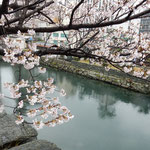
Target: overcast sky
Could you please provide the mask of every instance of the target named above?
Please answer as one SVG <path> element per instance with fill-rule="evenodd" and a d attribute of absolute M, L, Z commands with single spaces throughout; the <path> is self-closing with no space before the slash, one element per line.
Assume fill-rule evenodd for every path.
<path fill-rule="evenodd" d="M 4 0 L 0 0 L 0 4 L 2 4 L 2 1 Z"/>

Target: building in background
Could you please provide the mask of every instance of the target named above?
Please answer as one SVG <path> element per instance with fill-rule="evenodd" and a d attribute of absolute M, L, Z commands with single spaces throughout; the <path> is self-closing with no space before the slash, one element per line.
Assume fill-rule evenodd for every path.
<path fill-rule="evenodd" d="M 47 38 L 48 34 L 46 33 L 36 33 L 35 40 L 38 41 L 45 41 Z M 48 23 L 45 22 L 37 19 L 35 20 L 37 27 L 48 27 Z"/>
<path fill-rule="evenodd" d="M 141 17 L 140 28 L 140 32 L 150 32 L 150 14 L 147 15 L 142 18 Z"/>
<path fill-rule="evenodd" d="M 41 43 L 42 46 L 46 41 L 47 43 L 47 45 L 50 46 L 56 45 L 57 46 L 62 46 L 67 44 L 68 40 L 67 40 L 69 33 L 69 31 L 56 31 L 58 32 L 48 33 L 36 33 L 35 40 Z M 38 27 L 52 27 L 56 25 L 51 24 L 51 25 L 46 22 L 39 20 L 37 20 L 36 23 Z M 59 19 L 58 18 L 54 18 L 53 20 L 56 24 L 59 23 Z M 69 23 L 67 18 L 65 18 L 63 23 L 64 25 Z"/>
<path fill-rule="evenodd" d="M 54 45 L 61 46 L 66 45 L 67 44 L 67 40 L 69 32 L 68 31 L 66 32 L 55 32 L 51 34 L 49 41 L 49 43 Z"/>

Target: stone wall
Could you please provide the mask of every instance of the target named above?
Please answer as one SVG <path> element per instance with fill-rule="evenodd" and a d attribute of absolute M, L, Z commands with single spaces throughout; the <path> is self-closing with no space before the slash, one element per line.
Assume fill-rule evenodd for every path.
<path fill-rule="evenodd" d="M 3 113 L 0 113 L 0 150 L 37 150 L 62 150 L 59 148 L 54 144 L 50 142 L 43 140 L 38 140 L 37 137 L 38 133 L 37 132 L 33 127 L 28 124 L 24 124 L 18 125 L 15 123 L 16 118 L 14 115 L 10 115 L 8 114 L 4 111 Z M 0 105 L 2 105 L 2 102 L 0 98 Z"/>
<path fill-rule="evenodd" d="M 111 70 L 111 68 L 108 72 L 102 67 L 96 66 L 87 64 L 74 61 L 71 62 L 63 60 L 55 59 L 49 59 L 48 61 L 44 61 L 44 59 L 42 59 L 41 62 L 41 64 L 45 65 L 62 70 L 80 75 L 93 79 L 99 80 L 115 85 L 129 89 L 143 93 L 148 94 L 150 94 L 150 82 L 143 79 L 139 79 L 135 77 L 130 76 L 122 72 L 120 72 L 116 70 Z"/>

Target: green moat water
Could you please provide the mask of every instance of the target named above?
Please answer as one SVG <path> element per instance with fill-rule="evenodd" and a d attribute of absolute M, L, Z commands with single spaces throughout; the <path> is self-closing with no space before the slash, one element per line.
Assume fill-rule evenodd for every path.
<path fill-rule="evenodd" d="M 129 150 L 149 150 L 150 148 L 150 96 L 145 95 L 127 90 L 98 81 L 83 78 L 79 76 L 64 72 L 59 71 L 49 68 L 45 74 L 39 77 L 42 79 L 49 77 L 53 77 L 55 79 L 55 83 L 59 88 L 63 88 L 66 90 L 67 96 L 61 99 L 61 102 L 70 109 L 75 118 L 67 123 L 57 126 L 53 128 L 49 128 L 45 127 L 44 129 L 38 131 L 38 138 L 48 140 L 55 143 L 59 147 L 63 150 Z M 8 91 L 1 86 L 5 82 L 16 82 L 17 78 L 17 68 L 8 65 L 4 63 L 0 63 L 0 72 L 1 92 L 7 94 Z M 15 105 L 15 102 L 11 100 L 4 100 L 5 105 Z M 27 72 L 23 71 L 22 77 L 28 78 Z M 12 112 L 11 109 L 7 109 L 8 114 Z"/>

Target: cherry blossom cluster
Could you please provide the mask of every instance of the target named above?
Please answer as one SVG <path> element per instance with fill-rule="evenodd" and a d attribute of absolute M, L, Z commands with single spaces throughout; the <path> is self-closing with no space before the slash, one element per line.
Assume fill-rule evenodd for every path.
<path fill-rule="evenodd" d="M 60 102 L 58 97 L 49 97 L 55 92 L 59 92 L 61 97 L 66 95 L 64 89 L 58 91 L 53 83 L 54 80 L 52 78 L 48 78 L 47 81 L 41 82 L 43 81 L 34 81 L 33 84 L 30 84 L 29 82 L 22 79 L 19 83 L 16 84 L 12 83 L 5 83 L 5 87 L 8 88 L 11 94 L 11 98 L 15 99 L 19 99 L 19 102 L 16 108 L 16 114 L 17 118 L 16 123 L 19 124 L 23 123 L 24 122 L 24 118 L 22 114 L 20 114 L 20 109 L 24 109 L 23 108 L 26 103 L 28 103 L 32 106 L 35 106 L 33 107 L 35 108 L 26 110 L 26 114 L 29 118 L 33 118 L 33 125 L 36 129 L 40 129 L 41 128 L 45 125 L 51 127 L 52 127 L 58 124 L 61 124 L 68 121 L 73 118 L 73 116 L 68 108 L 64 106 L 62 106 Z M 21 89 L 24 88 L 27 90 L 23 93 L 26 95 L 24 98 L 21 92 Z M 40 118 L 38 121 L 37 118 Z M 3 106 L 1 109 L 2 110 Z"/>
<path fill-rule="evenodd" d="M 104 66 L 106 65 L 105 63 L 109 64 L 110 63 L 115 67 L 119 68 L 126 73 L 128 73 L 134 76 L 141 78 L 146 79 L 149 77 L 150 73 L 150 69 L 146 64 L 147 60 L 147 56 L 149 56 L 150 52 L 150 41 L 149 43 L 150 36 L 148 33 L 140 32 L 139 34 L 139 25 L 138 28 L 136 23 L 136 25 L 131 22 L 130 24 L 130 28 L 127 30 L 123 30 L 123 28 L 122 27 L 116 28 L 108 28 L 107 30 L 101 29 L 98 31 L 102 34 L 100 34 L 96 37 L 95 38 L 94 42 L 92 41 L 88 43 L 88 46 L 91 50 L 94 49 L 93 52 L 94 55 L 100 57 L 101 59 L 100 63 L 102 64 L 104 61 Z M 109 65 L 105 67 L 106 71 L 109 71 L 110 67 L 110 65 Z"/>
<path fill-rule="evenodd" d="M 141 4 L 142 0 L 106 0 L 84 0 L 84 2 L 80 5 L 79 9 L 76 10 L 73 19 L 73 23 L 98 23 L 102 21 L 103 22 L 111 20 L 115 20 L 120 19 L 127 16 L 128 15 L 131 10 L 132 14 L 139 13 L 144 9 L 150 8 L 150 4 L 149 0 L 144 1 Z M 37 23 L 35 23 L 35 18 L 41 21 L 41 20 L 47 23 L 53 23 L 47 18 L 51 18 L 53 22 L 55 22 L 56 23 L 52 25 L 56 25 L 56 26 L 64 24 L 66 21 L 70 19 L 72 11 L 74 8 L 80 1 L 75 0 L 69 1 L 71 0 L 53 0 L 53 4 L 50 5 L 45 7 L 40 11 L 43 12 L 38 14 L 40 15 L 36 15 L 26 21 L 26 23 L 22 25 L 24 26 L 33 27 L 37 27 Z M 6 15 L 8 19 L 8 20 L 12 20 L 16 17 L 15 14 L 8 14 L 10 15 Z M 49 0 L 46 0 L 35 7 L 41 7 L 45 5 L 45 3 L 49 2 Z M 15 26 L 15 23 L 12 23 L 11 26 Z M 24 2 L 24 0 L 22 0 L 22 5 Z M 15 2 L 13 0 L 10 4 Z M 33 2 L 35 1 L 31 1 L 31 3 Z M 7 20 L 4 21 L 7 22 Z M 69 21 L 66 22 L 69 23 Z"/>
<path fill-rule="evenodd" d="M 150 69 L 146 65 L 147 57 L 150 53 L 150 41 L 149 43 L 150 36 L 146 33 L 139 33 L 139 28 L 137 32 L 137 24 L 135 25 L 131 23 L 127 31 L 121 27 L 117 28 L 110 27 L 97 29 L 81 29 L 72 31 L 68 38 L 69 48 L 81 48 L 82 51 L 86 47 L 79 47 L 87 40 L 86 48 L 90 49 L 100 63 L 99 64 L 104 66 L 106 71 L 109 71 L 111 68 L 110 64 L 121 70 L 134 76 L 146 79 L 150 74 Z M 69 23 L 88 26 L 90 24 L 100 25 L 109 21 L 115 21 L 131 17 L 135 14 L 142 12 L 142 11 L 150 8 L 150 0 L 106 0 L 96 0 L 94 1 L 84 0 L 77 10 L 75 7 L 82 1 L 58 0 L 54 0 L 52 6 L 51 3 L 37 13 L 33 13 L 32 17 L 26 19 L 22 26 L 31 28 L 38 27 L 36 20 L 41 20 L 54 26 L 70 25 Z M 11 98 L 20 100 L 15 110 L 17 117 L 17 124 L 24 122 L 24 117 L 19 110 L 24 108 L 25 103 L 28 103 L 32 106 L 39 106 L 39 107 L 27 110 L 26 113 L 27 116 L 33 118 L 33 125 L 38 129 L 42 128 L 44 125 L 49 126 L 55 126 L 56 124 L 60 124 L 74 117 L 64 105 L 62 107 L 58 97 L 50 97 L 53 93 L 58 91 L 53 83 L 53 79 L 51 77 L 46 81 L 40 81 L 36 80 L 30 81 L 20 80 L 18 84 L 12 83 L 6 83 L 4 87 L 8 88 L 11 94 Z M 24 47 L 25 36 L 19 30 L 16 38 L 7 37 L 3 39 L 7 46 L 4 50 L 5 54 L 2 59 L 12 65 L 18 64 L 23 65 L 25 69 L 31 71 L 35 66 L 39 66 L 40 57 L 35 54 L 36 48 L 36 44 L 32 43 L 27 43 Z M 16 13 L 9 14 L 9 13 L 1 18 L 0 24 L 3 25 L 16 19 Z M 46 0 L 36 6 L 36 8 L 40 8 L 50 1 Z M 39 73 L 45 73 L 47 69 L 40 67 L 38 67 Z M 36 35 L 34 30 L 29 30 L 28 35 L 32 36 Z M 60 90 L 61 95 L 65 96 L 66 94 L 64 90 Z M 90 39 L 95 32 L 100 32 L 92 39 Z M 4 110 L 4 105 L 0 105 L 0 112 Z M 17 2 L 15 0 L 10 0 L 10 4 Z M 21 90 L 25 88 L 25 97 Z M 8 25 L 11 27 L 15 25 L 15 23 Z M 22 5 L 25 1 L 20 1 Z M 94 60 L 90 60 L 93 64 Z M 26 12 L 29 13 L 30 9 Z M 10 8 L 9 11 L 13 11 Z M 29 4 L 33 2 L 32 0 Z M 71 17 L 74 12 L 74 15 Z"/>
<path fill-rule="evenodd" d="M 10 93 L 10 97 L 1 95 L 0 99 L 1 98 L 4 97 L 13 99 L 19 101 L 17 105 L 14 109 L 14 112 L 16 116 L 17 120 L 16 119 L 16 124 L 20 124 L 26 121 L 24 117 L 25 115 L 29 117 L 27 118 L 32 118 L 33 121 L 31 122 L 36 129 L 40 129 L 45 125 L 51 127 L 53 127 L 58 124 L 61 124 L 68 121 L 74 117 L 66 106 L 62 106 L 59 100 L 59 97 L 54 97 L 53 94 L 57 92 L 57 96 L 60 92 L 60 96 L 65 96 L 66 94 L 65 90 L 64 89 L 58 90 L 54 84 L 53 85 L 54 80 L 53 78 L 49 78 L 45 81 L 35 80 L 31 71 L 33 69 L 37 66 L 39 66 L 40 57 L 33 54 L 36 50 L 36 49 L 35 45 L 28 43 L 27 43 L 26 47 L 24 47 L 20 44 L 24 44 L 26 43 L 21 43 L 21 39 L 25 41 L 25 35 L 18 31 L 17 37 L 15 38 L 7 37 L 4 39 L 5 43 L 7 46 L 5 50 L 4 49 L 5 54 L 3 57 L 4 61 L 11 64 L 11 65 L 15 65 L 18 64 L 23 65 L 26 70 L 29 70 L 32 80 L 26 80 L 22 79 L 17 83 L 6 83 L 5 82 L 4 87 L 8 89 Z M 38 67 L 38 72 L 42 74 L 46 72 L 46 68 L 40 67 Z M 30 103 L 30 109 L 25 109 L 25 114 L 23 114 L 20 110 L 25 108 L 23 107 Z M 34 36 L 35 33 L 34 30 L 29 30 L 28 33 L 30 36 Z M 0 112 L 2 113 L 4 109 L 4 105 L 0 105 Z"/>
<path fill-rule="evenodd" d="M 3 57 L 3 60 L 8 63 L 11 63 L 11 65 L 20 64 L 22 64 L 23 65 L 25 69 L 29 70 L 33 68 L 35 67 L 33 66 L 38 66 L 39 64 L 40 57 L 34 54 L 34 53 L 36 50 L 36 45 L 35 43 L 24 45 L 26 44 L 25 41 L 25 35 L 18 31 L 17 37 L 15 38 L 8 37 L 4 38 L 4 41 L 7 46 L 4 50 L 5 54 Z M 32 30 L 29 30 L 28 33 L 31 37 L 32 36 L 36 33 Z M 23 40 L 24 42 L 22 42 Z"/>

